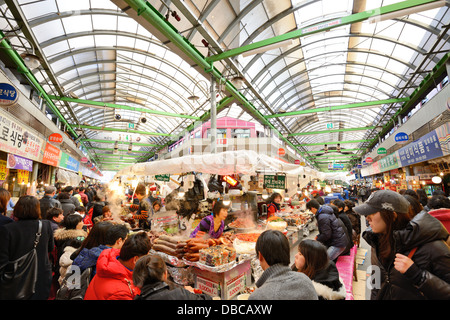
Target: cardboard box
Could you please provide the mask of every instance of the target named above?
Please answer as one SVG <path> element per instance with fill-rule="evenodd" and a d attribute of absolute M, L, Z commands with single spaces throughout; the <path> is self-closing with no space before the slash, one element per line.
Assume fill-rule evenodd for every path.
<path fill-rule="evenodd" d="M 222 300 L 230 300 L 246 288 L 246 287 L 251 285 L 251 265 L 250 260 L 247 260 L 227 271 L 218 273 L 200 269 L 196 267 L 193 268 L 194 274 L 194 287 L 203 291 L 203 293 L 207 294 L 213 297 L 219 296 Z"/>

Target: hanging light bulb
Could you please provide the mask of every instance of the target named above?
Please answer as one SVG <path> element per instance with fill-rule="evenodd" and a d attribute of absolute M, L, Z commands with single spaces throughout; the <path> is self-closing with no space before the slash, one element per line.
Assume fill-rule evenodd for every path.
<path fill-rule="evenodd" d="M 178 197 L 180 198 L 184 197 L 185 193 L 184 186 L 183 188 L 184 184 L 184 181 L 182 180 L 180 184 L 180 187 L 178 191 Z"/>
<path fill-rule="evenodd" d="M 288 193 L 288 189 L 285 189 L 285 193 L 284 198 L 285 201 L 289 201 L 290 198 Z"/>
<path fill-rule="evenodd" d="M 226 206 L 230 205 L 231 201 L 230 196 L 228 194 L 228 193 L 224 195 L 223 200 L 224 201 L 222 201 L 225 206 Z"/>
<path fill-rule="evenodd" d="M 268 199 L 269 196 L 267 191 L 266 189 L 266 185 L 264 184 L 263 186 L 262 197 L 264 200 Z"/>

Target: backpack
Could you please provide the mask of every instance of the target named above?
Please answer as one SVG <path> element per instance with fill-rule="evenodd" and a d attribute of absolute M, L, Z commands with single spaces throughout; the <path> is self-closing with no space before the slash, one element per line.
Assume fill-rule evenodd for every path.
<path fill-rule="evenodd" d="M 87 289 L 92 278 L 93 272 L 93 267 L 89 267 L 84 270 L 80 275 L 79 284 L 76 283 L 76 275 L 72 272 L 68 271 L 61 285 L 56 294 L 55 300 L 83 300 Z"/>

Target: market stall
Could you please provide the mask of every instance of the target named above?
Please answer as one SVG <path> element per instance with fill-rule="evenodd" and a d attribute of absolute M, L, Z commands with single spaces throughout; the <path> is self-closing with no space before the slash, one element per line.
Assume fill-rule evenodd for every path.
<path fill-rule="evenodd" d="M 277 181 L 281 179 L 284 183 L 282 189 L 285 197 L 295 196 L 300 185 L 304 186 L 312 180 L 321 178 L 320 173 L 310 168 L 284 162 L 280 159 L 258 154 L 252 151 L 229 151 L 224 153 L 185 156 L 178 158 L 136 164 L 118 172 L 114 178 L 114 183 L 130 183 L 135 186 L 139 182 L 154 182 L 153 177 L 165 175 L 164 184 L 167 188 L 164 199 L 164 209 L 152 218 L 152 229 L 148 231 L 153 243 L 152 252 L 161 255 L 168 266 L 169 273 L 175 282 L 182 285 L 191 285 L 198 291 L 226 300 L 235 298 L 239 293 L 251 291 L 251 285 L 261 274 L 262 270 L 256 257 L 255 246 L 259 234 L 268 229 L 281 230 L 288 238 L 291 246 L 295 246 L 308 231 L 308 225 L 312 220 L 312 215 L 305 211 L 304 201 L 286 201 L 279 212 L 271 220 L 259 214 L 257 205 L 261 198 L 261 182 L 268 176 Z M 201 233 L 190 239 L 191 232 L 202 217 L 211 215 L 211 195 L 224 199 L 226 195 L 230 201 L 228 216 L 223 234 L 217 239 L 213 239 Z M 216 176 L 226 176 L 230 179 L 217 181 Z M 234 178 L 239 185 L 239 189 L 233 189 Z M 276 191 L 273 187 L 269 190 Z"/>

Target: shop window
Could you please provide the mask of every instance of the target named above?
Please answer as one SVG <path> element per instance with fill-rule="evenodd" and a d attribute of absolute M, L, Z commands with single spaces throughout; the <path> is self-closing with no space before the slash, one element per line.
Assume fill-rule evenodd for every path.
<path fill-rule="evenodd" d="M 233 138 L 250 138 L 251 136 L 251 134 L 250 129 L 232 129 L 231 136 Z"/>

